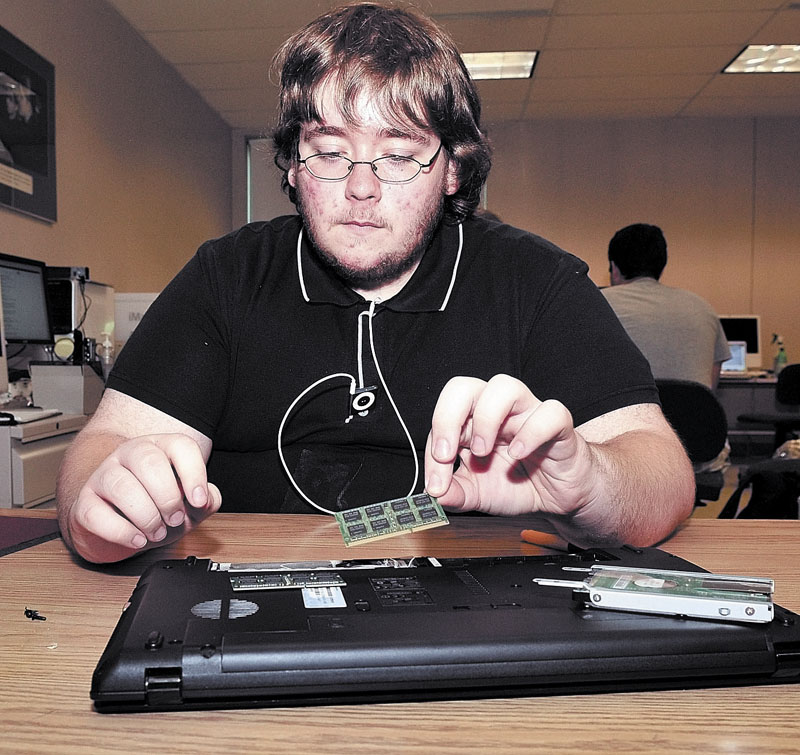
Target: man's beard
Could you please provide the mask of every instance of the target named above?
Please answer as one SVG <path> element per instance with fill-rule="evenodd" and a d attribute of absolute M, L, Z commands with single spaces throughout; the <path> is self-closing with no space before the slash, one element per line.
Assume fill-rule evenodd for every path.
<path fill-rule="evenodd" d="M 320 243 L 316 222 L 305 210 L 301 192 L 298 191 L 296 205 L 315 253 L 325 266 L 347 285 L 353 289 L 366 291 L 375 289 L 397 280 L 416 265 L 425 253 L 443 217 L 444 195 L 439 195 L 439 201 L 430 207 L 429 211 L 422 217 L 418 226 L 410 231 L 402 238 L 395 241 L 396 247 L 392 252 L 381 254 L 369 268 L 363 268 L 350 265 L 338 259 L 332 251 Z"/>

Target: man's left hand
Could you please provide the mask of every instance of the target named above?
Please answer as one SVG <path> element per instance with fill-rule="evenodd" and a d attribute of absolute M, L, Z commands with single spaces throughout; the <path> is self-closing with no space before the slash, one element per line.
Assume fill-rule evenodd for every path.
<path fill-rule="evenodd" d="M 449 381 L 441 393 L 435 409 L 425 455 L 426 490 L 448 508 L 463 511 L 478 510 L 488 513 L 509 515 L 537 512 L 559 515 L 570 514 L 583 507 L 596 496 L 600 482 L 595 473 L 590 445 L 575 430 L 571 414 L 563 404 L 554 400 L 540 401 L 521 381 L 506 375 L 497 375 L 487 382 L 476 378 L 456 377 Z M 457 455 L 462 463 L 454 473 L 453 466 Z"/>

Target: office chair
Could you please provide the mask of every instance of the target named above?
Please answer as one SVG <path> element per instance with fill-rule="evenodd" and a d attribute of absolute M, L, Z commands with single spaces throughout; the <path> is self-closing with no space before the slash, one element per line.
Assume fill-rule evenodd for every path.
<path fill-rule="evenodd" d="M 697 465 L 714 460 L 724 448 L 727 438 L 727 419 L 723 409 L 713 392 L 703 384 L 682 380 L 660 379 L 656 381 L 664 414 L 680 438 L 692 463 Z M 695 506 L 703 506 L 705 501 L 717 501 L 724 485 L 724 475 L 721 471 L 695 472 L 696 489 Z"/>
<path fill-rule="evenodd" d="M 798 504 L 800 504 L 800 458 L 772 458 L 757 462 L 749 466 L 740 468 L 738 485 L 718 515 L 718 518 L 798 519 Z M 747 505 L 740 511 L 741 498 L 746 490 L 751 491 Z"/>
<path fill-rule="evenodd" d="M 745 413 L 737 416 L 739 422 L 747 423 L 772 425 L 775 430 L 773 449 L 777 448 L 792 437 L 793 431 L 800 431 L 800 364 L 796 363 L 787 366 L 779 373 L 775 390 L 775 412 Z"/>

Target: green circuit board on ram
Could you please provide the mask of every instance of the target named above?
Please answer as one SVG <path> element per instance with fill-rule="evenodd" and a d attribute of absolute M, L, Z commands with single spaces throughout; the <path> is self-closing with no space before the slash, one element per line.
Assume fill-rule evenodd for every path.
<path fill-rule="evenodd" d="M 425 492 L 413 495 L 334 513 L 338 523 L 345 545 L 349 547 L 420 530 L 446 525 L 449 521 L 444 511 L 436 499 Z"/>

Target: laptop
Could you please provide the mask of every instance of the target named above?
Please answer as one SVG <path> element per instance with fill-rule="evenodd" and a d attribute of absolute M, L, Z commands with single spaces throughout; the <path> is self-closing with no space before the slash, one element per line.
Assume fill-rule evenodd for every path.
<path fill-rule="evenodd" d="M 595 609 L 571 589 L 533 581 L 573 579 L 594 567 L 618 566 L 703 572 L 699 567 L 660 550 L 622 547 L 538 556 L 388 559 L 272 564 L 225 564 L 195 557 L 154 563 L 141 577 L 95 670 L 90 691 L 97 712 L 113 712 L 391 702 L 786 683 L 800 680 L 800 617 L 776 605 L 773 620 L 761 624 Z"/>
<path fill-rule="evenodd" d="M 768 376 L 767 370 L 753 367 L 747 367 L 747 349 L 746 342 L 742 341 L 728 341 L 731 357 L 721 364 L 721 378 L 756 378 Z"/>
<path fill-rule="evenodd" d="M 748 372 L 746 364 L 746 352 L 747 346 L 745 341 L 728 341 L 728 345 L 730 350 L 731 355 L 729 359 L 722 363 L 721 368 L 721 376 L 731 377 L 740 376 L 746 376 Z"/>

